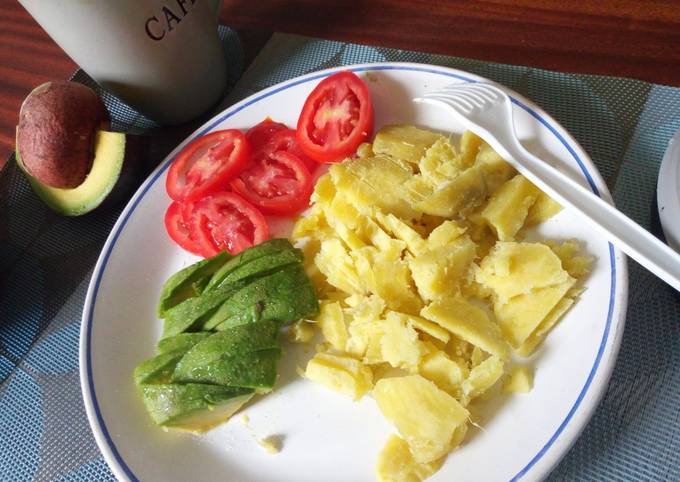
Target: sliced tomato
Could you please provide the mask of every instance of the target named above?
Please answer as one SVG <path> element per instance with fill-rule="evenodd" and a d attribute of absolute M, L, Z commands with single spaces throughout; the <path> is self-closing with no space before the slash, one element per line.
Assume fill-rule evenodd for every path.
<path fill-rule="evenodd" d="M 260 148 L 254 157 L 267 156 L 271 156 L 274 152 L 283 151 L 291 153 L 303 162 L 311 173 L 318 167 L 318 163 L 309 157 L 300 146 L 297 140 L 296 131 L 292 129 L 287 128 L 284 130 L 280 130 L 274 133 L 266 144 Z"/>
<path fill-rule="evenodd" d="M 191 237 L 189 229 L 182 215 L 182 204 L 173 201 L 170 205 L 165 214 L 164 221 L 166 229 L 169 235 L 179 246 L 193 254 L 202 255 L 198 245 Z"/>
<path fill-rule="evenodd" d="M 247 140 L 253 152 L 258 150 L 264 146 L 269 141 L 273 134 L 280 131 L 289 129 L 285 124 L 273 121 L 271 118 L 267 117 L 263 121 L 252 127 L 245 134 Z"/>
<path fill-rule="evenodd" d="M 193 203 L 190 214 L 191 234 L 198 245 L 202 255 L 206 257 L 212 256 L 225 249 L 231 253 L 236 254 L 247 248 L 265 241 L 269 236 L 268 228 L 265 218 L 259 210 L 236 193 L 222 191 L 211 194 Z"/>
<path fill-rule="evenodd" d="M 176 201 L 195 200 L 213 192 L 224 190 L 228 184 L 243 168 L 248 162 L 250 150 L 244 134 L 240 130 L 230 129 L 211 133 L 194 140 L 177 155 L 170 168 L 166 180 L 166 189 L 171 198 Z"/>
<path fill-rule="evenodd" d="M 261 153 L 239 176 L 231 182 L 231 188 L 265 213 L 283 215 L 293 215 L 303 210 L 309 205 L 309 201 L 313 188 L 312 178 L 308 169 L 298 157 L 287 151 L 281 150 L 271 153 Z"/>
<path fill-rule="evenodd" d="M 367 86 L 357 75 L 346 70 L 332 75 L 321 81 L 306 99 L 298 121 L 296 134 L 298 142 L 307 155 L 318 162 L 329 163 L 338 162 L 355 152 L 361 142 L 367 141 L 373 130 L 373 110 Z"/>

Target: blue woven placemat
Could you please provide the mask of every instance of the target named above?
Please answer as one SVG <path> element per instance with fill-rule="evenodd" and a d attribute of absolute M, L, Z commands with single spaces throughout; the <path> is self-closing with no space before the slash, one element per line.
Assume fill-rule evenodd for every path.
<path fill-rule="evenodd" d="M 0 477 L 4 480 L 109 480 L 114 479 L 96 449 L 81 402 L 77 366 L 80 313 L 91 269 L 105 238 L 122 206 L 78 219 L 63 219 L 49 213 L 32 195 L 13 169 L 0 174 L 0 378 L 5 380 L 0 387 Z M 434 55 L 317 40 L 276 34 L 230 93 L 226 105 L 273 84 L 317 69 L 353 63 L 387 61 L 410 61 L 456 67 L 496 80 L 534 100 L 568 129 L 593 158 L 612 191 L 618 206 L 642 225 L 658 232 L 654 198 L 658 167 L 668 140 L 680 126 L 680 90 L 628 79 L 556 73 L 543 70 Z M 551 480 L 680 480 L 680 296 L 631 261 L 629 312 L 621 352 L 605 397 L 583 435 L 551 476 Z M 126 125 L 132 122 L 143 129 L 151 128 L 120 105 L 112 112 Z"/>

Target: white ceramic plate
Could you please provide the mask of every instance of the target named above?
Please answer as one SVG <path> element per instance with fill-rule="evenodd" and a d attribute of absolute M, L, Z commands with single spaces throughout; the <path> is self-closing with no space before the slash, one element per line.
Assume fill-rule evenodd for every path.
<path fill-rule="evenodd" d="M 662 161 L 659 172 L 657 187 L 657 202 L 661 224 L 667 243 L 676 251 L 680 252 L 680 139 L 680 129 L 671 139 Z"/>
<path fill-rule="evenodd" d="M 251 421 L 246 425 L 240 415 L 203 436 L 164 432 L 151 423 L 132 382 L 133 367 L 153 354 L 162 326 L 154 313 L 161 285 L 170 275 L 196 259 L 176 246 L 166 235 L 162 220 L 169 201 L 163 186 L 167 168 L 176 153 L 193 138 L 216 129 L 250 127 L 267 116 L 294 126 L 304 100 L 319 80 L 339 69 L 330 69 L 291 80 L 262 91 L 220 113 L 178 146 L 135 194 L 111 232 L 95 268 L 84 307 L 80 349 L 81 380 L 86 409 L 97 443 L 116 476 L 122 480 L 167 481 L 242 481 L 349 482 L 374 480 L 374 463 L 391 429 L 369 396 L 356 403 L 294 374 L 304 352 L 290 348 L 282 361 L 281 378 L 274 393 L 258 399 L 243 411 Z M 490 412 L 483 431 L 472 429 L 462 447 L 454 452 L 431 481 L 471 481 L 538 480 L 548 473 L 572 445 L 593 412 L 607 384 L 618 351 L 625 317 L 627 296 L 627 275 L 624 256 L 571 212 L 564 211 L 541 227 L 541 236 L 548 238 L 579 238 L 597 261 L 584 294 L 534 357 L 536 368 L 534 388 L 530 394 L 507 397 L 487 408 Z M 410 99 L 451 82 L 469 82 L 484 79 L 461 71 L 426 65 L 389 63 L 347 67 L 367 79 L 375 108 L 376 127 L 391 123 L 410 123 L 459 134 L 463 129 L 435 108 L 413 104 Z M 558 123 L 529 101 L 509 91 L 514 99 L 517 130 L 524 144 L 548 162 L 554 163 L 610 201 L 610 194 L 588 155 Z M 277 455 L 267 454 L 255 441 L 271 434 L 283 437 L 283 450 Z"/>

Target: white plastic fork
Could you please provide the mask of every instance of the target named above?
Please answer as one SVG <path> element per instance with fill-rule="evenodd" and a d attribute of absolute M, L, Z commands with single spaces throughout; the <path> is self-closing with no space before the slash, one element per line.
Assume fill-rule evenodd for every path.
<path fill-rule="evenodd" d="M 614 244 L 639 263 L 680 292 L 680 255 L 614 207 L 560 171 L 527 151 L 518 140 L 514 128 L 511 100 L 503 90 L 489 83 L 476 82 L 464 84 L 454 84 L 414 99 L 414 102 L 428 104 L 444 108 L 457 116 L 464 126 L 482 138 L 521 173 L 538 187 L 564 206 L 574 209 L 599 230 Z"/>

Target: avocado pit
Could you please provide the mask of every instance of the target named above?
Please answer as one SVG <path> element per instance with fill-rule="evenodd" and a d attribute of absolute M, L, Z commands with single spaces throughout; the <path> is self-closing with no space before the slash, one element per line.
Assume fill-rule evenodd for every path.
<path fill-rule="evenodd" d="M 55 188 L 68 189 L 81 185 L 90 171 L 94 158 L 96 131 L 108 128 L 110 119 L 109 114 L 103 102 L 93 90 L 77 82 L 58 81 L 42 84 L 32 91 L 22 104 L 17 132 L 17 150 L 21 152 L 23 166 L 30 175 L 44 185 Z"/>

